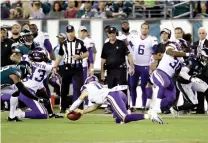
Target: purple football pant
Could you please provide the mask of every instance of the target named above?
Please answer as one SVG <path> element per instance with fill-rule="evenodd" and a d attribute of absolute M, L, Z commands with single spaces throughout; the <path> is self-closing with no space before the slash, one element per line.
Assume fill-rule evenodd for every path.
<path fill-rule="evenodd" d="M 120 123 L 121 121 L 125 123 L 126 123 L 134 121 L 143 120 L 144 118 L 144 114 L 128 114 L 126 106 L 127 99 L 125 95 L 122 91 L 112 91 L 114 92 L 110 92 L 107 97 L 107 101 L 108 101 L 113 111 L 113 114 L 116 118 L 116 123 Z"/>
<path fill-rule="evenodd" d="M 129 81 L 130 79 L 129 85 L 130 89 L 130 93 L 132 100 L 132 106 L 135 106 L 136 104 L 137 93 L 136 90 L 138 84 L 139 78 L 140 77 L 141 77 L 141 81 L 142 97 L 142 106 L 145 107 L 146 105 L 147 98 L 152 98 L 147 96 L 153 96 L 149 93 L 152 93 L 152 88 L 146 88 L 147 82 L 148 84 L 149 74 L 149 66 L 140 66 L 134 65 L 135 67 L 135 72 L 133 76 L 129 76 Z"/>
<path fill-rule="evenodd" d="M 172 105 L 173 105 L 176 98 L 176 89 L 173 81 L 171 77 L 168 77 L 170 76 L 163 71 L 158 69 L 156 70 L 152 73 L 152 80 L 154 84 L 158 87 L 159 87 L 157 95 L 157 98 L 162 99 L 160 107 L 162 111 L 167 110 L 169 110 Z"/>
<path fill-rule="evenodd" d="M 40 103 L 32 99 L 25 96 L 21 93 L 20 92 L 19 99 L 19 100 L 23 102 L 26 106 L 32 110 L 33 111 L 25 112 L 25 118 L 38 119 L 47 119 L 48 115 L 47 110 L 42 103 Z M 34 92 L 30 89 L 29 88 L 30 92 L 33 92 L 34 95 Z"/>

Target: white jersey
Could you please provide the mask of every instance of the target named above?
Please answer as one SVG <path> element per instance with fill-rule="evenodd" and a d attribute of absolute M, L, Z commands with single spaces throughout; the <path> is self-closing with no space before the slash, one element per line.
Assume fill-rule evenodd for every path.
<path fill-rule="evenodd" d="M 91 38 L 87 37 L 83 40 L 81 39 L 84 43 L 87 49 L 94 46 L 95 44 L 93 40 Z M 83 67 L 87 67 L 88 65 L 87 59 L 89 58 L 85 58 L 84 60 L 83 58 L 83 65 L 82 63 Z"/>
<path fill-rule="evenodd" d="M 25 81 L 23 81 L 23 84 L 27 87 L 33 89 L 36 93 L 37 91 L 37 90 L 42 88 L 44 87 L 43 83 L 44 79 L 46 79 L 49 74 L 51 73 L 54 66 L 55 61 L 51 61 L 47 63 L 45 62 L 31 62 L 33 67 L 33 72 L 31 76 Z M 28 59 L 28 55 L 23 55 L 23 57 L 22 57 L 25 61 L 29 61 L 30 63 L 29 57 Z"/>
<path fill-rule="evenodd" d="M 180 67 L 182 62 L 183 63 L 184 61 L 182 57 L 173 57 L 169 55 L 166 54 L 166 51 L 170 48 L 174 49 L 175 51 L 179 51 L 178 50 L 174 44 L 172 43 L 170 44 L 166 47 L 166 49 L 165 53 L 164 53 L 162 58 L 157 68 L 158 69 L 162 70 L 163 71 L 171 77 L 173 77 L 177 69 L 178 70 Z"/>
<path fill-rule="evenodd" d="M 49 39 L 49 37 L 48 33 L 40 32 L 39 31 L 37 37 L 34 38 L 34 42 L 38 44 L 38 46 L 43 47 L 47 50 L 45 46 L 44 45 L 45 40 L 48 39 Z"/>
<path fill-rule="evenodd" d="M 133 54 L 134 64 L 140 66 L 149 66 L 150 64 L 151 58 L 153 51 L 153 46 L 158 44 L 157 39 L 156 37 L 150 36 L 149 36 L 145 39 L 141 39 L 141 37 L 140 36 L 136 36 L 130 40 L 129 43 L 131 48 L 128 48 L 132 50 Z"/>
<path fill-rule="evenodd" d="M 106 87 L 102 87 L 104 86 L 97 82 L 89 82 L 91 83 L 82 86 L 81 91 L 81 92 L 86 89 L 88 93 L 88 98 L 91 103 L 98 104 L 104 104 L 106 102 L 106 98 L 108 94 L 111 90 Z"/>

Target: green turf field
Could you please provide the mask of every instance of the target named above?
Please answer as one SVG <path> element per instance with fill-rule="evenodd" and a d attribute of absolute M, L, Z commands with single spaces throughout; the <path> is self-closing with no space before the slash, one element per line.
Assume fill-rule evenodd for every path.
<path fill-rule="evenodd" d="M 170 124 L 163 124 L 165 125 L 154 124 L 149 120 L 130 123 L 128 124 L 115 124 L 113 120 L 110 115 L 92 114 L 83 116 L 80 120 L 76 121 L 69 121 L 67 118 L 61 119 L 33 120 L 29 119 L 24 119 L 24 122 L 7 122 L 6 117 L 8 116 L 8 112 L 2 112 L 1 115 L 2 125 L 1 123 L 2 137 L 2 143 L 208 143 L 208 116 L 187 116 L 176 119 L 174 119 L 171 117 L 163 117 L 164 120 Z"/>

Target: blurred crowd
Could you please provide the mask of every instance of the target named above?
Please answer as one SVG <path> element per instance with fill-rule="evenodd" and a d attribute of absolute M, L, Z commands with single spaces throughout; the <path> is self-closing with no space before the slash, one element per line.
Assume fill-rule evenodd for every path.
<path fill-rule="evenodd" d="M 179 1 L 163 0 L 164 1 L 154 0 L 115 0 L 117 1 L 109 0 L 102 1 L 100 0 L 57 0 L 59 1 L 51 0 L 34 0 L 30 1 L 16 0 L 1 0 L 1 19 L 49 19 L 72 18 L 132 18 L 133 5 L 142 6 L 140 7 L 145 7 L 145 10 L 153 11 L 149 14 L 156 12 L 160 9 L 163 10 L 163 7 L 161 7 L 161 4 L 165 4 L 165 5 L 170 7 L 175 4 L 182 2 L 184 0 Z M 193 11 L 193 16 L 199 18 L 208 17 L 208 1 L 192 1 Z M 180 6 L 179 6 L 173 10 L 174 15 L 181 14 L 190 11 L 190 7 L 189 3 L 186 3 Z M 155 17 L 151 16 L 149 17 Z"/>
<path fill-rule="evenodd" d="M 9 0 L 3 0 L 1 3 L 1 18 L 4 19 L 50 19 L 71 18 L 94 18 L 92 17 L 99 18 L 127 17 L 131 14 L 132 10 L 132 2 L 125 0 L 127 1 L 117 1 L 115 2 L 111 0 L 107 1 L 103 1 L 95 0 L 97 1 L 87 0 L 81 0 L 77 1 L 71 0 L 61 0 L 57 1 L 47 0 L 36 0 L 32 1 L 14 0 L 13 1 Z"/>

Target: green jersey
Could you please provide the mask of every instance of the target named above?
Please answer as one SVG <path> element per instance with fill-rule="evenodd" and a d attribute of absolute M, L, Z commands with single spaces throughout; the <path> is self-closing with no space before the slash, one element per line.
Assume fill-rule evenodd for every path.
<path fill-rule="evenodd" d="M 16 46 L 15 47 L 15 52 L 22 54 L 20 55 L 25 55 L 29 53 L 29 51 L 34 49 L 34 48 L 38 46 L 38 44 L 34 42 L 33 42 L 31 46 L 31 48 L 28 48 L 30 47 L 24 44 L 20 44 Z"/>
<path fill-rule="evenodd" d="M 9 76 L 10 75 L 16 75 L 21 78 L 22 74 L 21 70 L 15 65 L 8 65 L 10 66 L 5 66 L 0 68 L 1 76 L 1 89 L 6 86 L 10 86 L 10 85 L 14 84 L 13 81 Z"/>

